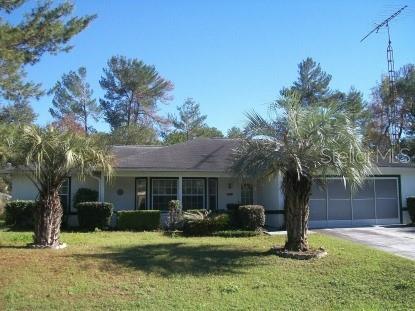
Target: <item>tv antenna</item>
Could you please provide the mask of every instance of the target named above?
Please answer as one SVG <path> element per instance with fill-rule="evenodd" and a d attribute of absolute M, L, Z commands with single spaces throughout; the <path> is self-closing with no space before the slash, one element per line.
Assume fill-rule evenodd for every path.
<path fill-rule="evenodd" d="M 374 33 L 378 33 L 380 29 L 384 27 L 387 29 L 388 39 L 387 53 L 388 73 L 388 81 L 389 93 L 391 100 L 391 106 L 388 110 L 388 122 L 389 122 L 387 130 L 389 133 L 392 146 L 395 146 L 399 141 L 399 137 L 400 135 L 398 126 L 397 113 L 397 92 L 395 83 L 396 77 L 396 73 L 394 67 L 394 58 L 393 51 L 391 43 L 390 30 L 390 21 L 399 15 L 404 9 L 409 6 L 405 5 L 382 22 L 373 29 L 365 36 L 359 41 L 362 42 L 367 38 Z"/>

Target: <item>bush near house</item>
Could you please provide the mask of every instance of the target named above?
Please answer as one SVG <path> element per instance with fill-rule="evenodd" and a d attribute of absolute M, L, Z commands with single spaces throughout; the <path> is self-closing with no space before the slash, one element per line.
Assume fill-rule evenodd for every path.
<path fill-rule="evenodd" d="M 243 205 L 245 206 L 240 206 L 238 209 L 238 217 L 240 224 L 243 229 L 250 230 L 258 230 L 262 228 L 265 224 L 265 214 L 263 206 L 259 205 Z"/>
<path fill-rule="evenodd" d="M 230 220 L 228 213 L 211 213 L 205 210 L 206 211 L 198 211 L 190 212 L 188 211 L 184 213 L 183 232 L 185 235 L 192 236 L 198 236 L 211 235 L 215 232 L 225 230 L 229 228 Z"/>
<path fill-rule="evenodd" d="M 261 231 L 243 230 L 226 230 L 222 231 L 218 231 L 213 233 L 212 236 L 218 237 L 231 238 L 237 238 L 252 237 L 261 235 L 262 233 Z"/>
<path fill-rule="evenodd" d="M 408 197 L 407 200 L 407 206 L 408 210 L 412 223 L 415 223 L 415 197 Z"/>
<path fill-rule="evenodd" d="M 160 226 L 160 222 L 161 214 L 159 210 L 130 210 L 126 211 L 117 211 L 117 228 L 120 230 L 126 230 L 143 231 L 147 230 L 149 231 L 154 230 L 158 230 Z"/>
<path fill-rule="evenodd" d="M 5 216 L 5 202 L 2 202 L 4 201 L 0 199 L 0 220 L 3 220 Z"/>
<path fill-rule="evenodd" d="M 96 228 L 103 229 L 108 228 L 113 211 L 113 207 L 112 203 L 104 202 L 81 202 L 75 206 L 78 211 L 78 216 L 79 228 L 87 230 L 93 230 Z"/>
<path fill-rule="evenodd" d="M 206 212 L 209 210 L 205 209 L 188 209 L 184 211 L 190 213 L 201 212 Z"/>
<path fill-rule="evenodd" d="M 15 201 L 11 201 L 6 203 L 5 208 L 5 223 L 7 226 L 11 226 L 15 228 L 24 229 L 33 229 L 34 225 L 34 215 L 36 206 L 36 202 L 31 200 L 23 201 L 25 200 L 17 200 Z"/>
<path fill-rule="evenodd" d="M 74 197 L 74 205 L 75 207 L 78 203 L 85 202 L 97 202 L 98 200 L 98 191 L 87 188 L 79 188 L 75 194 Z"/>
<path fill-rule="evenodd" d="M 230 218 L 230 226 L 233 228 L 239 228 L 241 227 L 240 222 L 238 216 L 238 211 L 240 204 L 233 203 L 229 203 L 226 207 L 227 207 L 227 213 L 229 214 Z"/>

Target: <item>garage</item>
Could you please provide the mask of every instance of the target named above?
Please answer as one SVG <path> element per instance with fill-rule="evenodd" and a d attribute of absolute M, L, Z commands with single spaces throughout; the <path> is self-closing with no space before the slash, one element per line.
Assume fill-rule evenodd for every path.
<path fill-rule="evenodd" d="M 312 191 L 312 195 L 310 199 L 310 228 L 341 227 L 369 225 L 376 225 L 395 224 L 400 223 L 399 177 L 382 177 L 367 178 L 361 188 L 353 192 L 348 184 L 345 188 L 342 178 L 333 177 L 329 179 L 326 185 L 322 186 L 318 181 L 313 184 Z"/>

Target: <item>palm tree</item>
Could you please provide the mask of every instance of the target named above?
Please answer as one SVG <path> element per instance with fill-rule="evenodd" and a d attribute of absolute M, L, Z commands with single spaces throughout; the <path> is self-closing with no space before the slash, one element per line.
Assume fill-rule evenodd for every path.
<path fill-rule="evenodd" d="M 266 120 L 255 112 L 248 114 L 248 124 L 245 132 L 245 136 L 235 151 L 235 157 L 232 168 L 234 172 L 243 177 L 260 178 L 281 173 L 283 179 L 282 188 L 285 199 L 284 206 L 286 218 L 287 239 L 284 249 L 298 251 L 305 251 L 309 249 L 307 234 L 309 211 L 309 201 L 313 179 L 317 177 L 324 182 L 329 175 L 337 175 L 343 177 L 344 183 L 349 182 L 354 190 L 371 171 L 371 164 L 368 152 L 361 143 L 361 138 L 356 127 L 338 103 L 334 102 L 305 107 L 301 104 L 300 97 L 294 92 L 289 92 L 278 101 L 270 107 L 271 120 Z"/>
<path fill-rule="evenodd" d="M 35 218 L 34 245 L 54 248 L 59 247 L 60 226 L 63 213 L 59 195 L 59 189 L 66 178 L 74 173 L 83 178 L 94 171 L 99 170 L 110 177 L 112 170 L 111 164 L 112 160 L 109 152 L 95 142 L 92 138 L 66 131 L 61 131 L 51 126 L 43 128 L 32 126 L 23 127 L 21 136 L 17 138 L 12 148 L 15 164 L 27 175 L 37 188 L 39 192 L 38 201 Z"/>

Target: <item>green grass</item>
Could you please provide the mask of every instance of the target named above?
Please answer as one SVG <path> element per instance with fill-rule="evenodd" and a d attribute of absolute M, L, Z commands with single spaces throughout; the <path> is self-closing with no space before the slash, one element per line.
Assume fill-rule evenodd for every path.
<path fill-rule="evenodd" d="M 147 233 L 119 232 L 63 233 L 62 240 L 70 246 L 62 251 L 24 249 L 25 244 L 31 241 L 31 232 L 0 232 L 0 309 L 11 310 L 87 309 L 206 310 L 239 310 L 316 309 L 329 310 L 338 309 L 383 310 L 388 309 L 415 310 L 415 262 L 342 240 L 317 234 L 311 235 L 311 242 L 315 247 L 324 246 L 329 252 L 329 256 L 319 260 L 301 261 L 279 258 L 269 253 L 271 245 L 283 243 L 283 237 L 258 236 L 233 238 L 217 237 L 198 238 L 170 237 L 157 232 Z"/>

